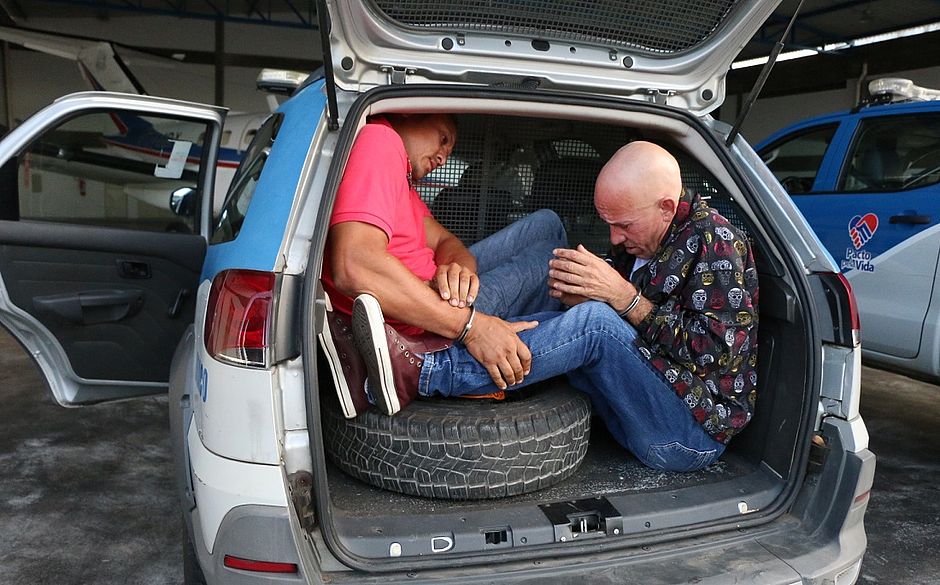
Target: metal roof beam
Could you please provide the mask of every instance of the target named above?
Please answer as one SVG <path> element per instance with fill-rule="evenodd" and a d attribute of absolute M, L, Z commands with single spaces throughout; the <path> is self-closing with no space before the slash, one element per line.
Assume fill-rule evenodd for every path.
<path fill-rule="evenodd" d="M 768 21 L 761 28 L 761 33 L 770 36 L 775 36 L 780 33 L 764 33 L 765 29 L 778 28 L 783 29 L 789 20 L 789 18 L 783 15 L 773 14 Z M 817 35 L 822 38 L 828 39 L 835 37 L 830 32 L 803 22 L 801 17 L 794 26 L 794 34 L 797 29 Z"/>
<path fill-rule="evenodd" d="M 111 10 L 156 15 L 160 15 L 207 20 L 217 20 L 245 24 L 258 24 L 293 28 L 318 29 L 315 19 L 314 0 L 282 0 L 287 8 L 284 17 L 276 18 L 272 15 L 269 4 L 269 14 L 266 18 L 257 7 L 257 2 L 251 4 L 257 17 L 235 15 L 230 9 L 230 4 L 226 2 L 224 9 L 211 0 L 196 0 L 182 1 L 177 5 L 169 0 L 165 0 L 159 5 L 141 0 L 31 0 L 37 3 L 82 7 L 101 11 Z M 0 0 L 0 7 L 7 3 L 12 0 Z M 286 14 L 292 14 L 295 18 L 288 18 Z M 208 8 L 200 12 L 199 8 Z"/>
<path fill-rule="evenodd" d="M 27 15 L 20 5 L 20 3 L 16 0 L 0 0 L 0 7 L 9 17 L 12 21 L 16 22 L 27 19 Z"/>
<path fill-rule="evenodd" d="M 265 21 L 265 16 L 257 9 L 257 5 L 259 0 L 251 0 L 251 1 L 246 11 L 246 17 L 250 17 L 251 13 L 254 12 L 261 18 Z"/>
<path fill-rule="evenodd" d="M 311 18 L 310 12 L 308 12 L 308 16 L 305 18 L 298 10 L 294 5 L 294 2 L 291 0 L 284 0 L 285 2 L 291 9 L 298 18 L 302 21 L 306 22 L 310 22 Z M 308 8 L 311 6 L 308 4 Z"/>
<path fill-rule="evenodd" d="M 871 4 L 871 0 L 851 0 L 844 2 L 836 3 L 810 11 L 803 14 L 801 18 L 810 18 L 827 14 L 841 10 L 853 8 L 858 6 Z"/>
<path fill-rule="evenodd" d="M 215 5 L 212 1 L 213 0 L 203 0 L 210 6 L 208 7 L 212 8 L 219 17 L 224 17 L 226 14 L 217 7 Z"/>
<path fill-rule="evenodd" d="M 805 30 L 817 35 L 820 39 L 813 44 L 801 43 L 788 43 L 788 47 L 799 49 L 817 49 L 824 45 L 839 43 L 847 43 L 852 40 L 892 33 L 900 30 L 935 24 L 940 21 L 940 17 L 905 24 L 900 28 L 894 26 L 884 29 L 868 30 L 863 33 L 853 34 L 850 39 L 834 35 L 818 28 L 801 26 Z M 779 17 L 774 16 L 775 22 L 769 23 L 760 29 L 759 33 L 752 39 L 751 43 L 766 45 L 772 43 L 772 32 L 768 32 L 776 24 Z M 940 0 L 932 0 L 939 4 Z"/>

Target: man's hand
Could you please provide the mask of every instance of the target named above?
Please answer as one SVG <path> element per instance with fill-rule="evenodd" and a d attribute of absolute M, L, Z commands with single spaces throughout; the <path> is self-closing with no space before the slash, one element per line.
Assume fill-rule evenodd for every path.
<path fill-rule="evenodd" d="M 505 322 L 501 319 L 478 312 L 473 325 L 464 342 L 468 352 L 487 370 L 497 388 L 504 390 L 508 387 L 522 382 L 525 375 L 529 374 L 531 366 L 531 352 L 518 336 L 519 332 L 534 328 L 538 325 L 538 321 Z"/>
<path fill-rule="evenodd" d="M 610 304 L 616 311 L 621 311 L 627 307 L 630 301 L 636 294 L 635 287 L 621 276 L 616 270 L 601 258 L 595 255 L 579 244 L 577 249 L 557 249 L 553 251 L 556 257 L 549 261 L 549 285 L 552 289 L 550 294 L 568 304 L 564 299 L 568 297 L 598 300 Z"/>
<path fill-rule="evenodd" d="M 471 269 L 455 262 L 438 266 L 435 276 L 430 285 L 438 291 L 442 299 L 449 302 L 451 306 L 463 308 L 472 304 L 478 294 L 480 282 L 477 274 Z"/>
<path fill-rule="evenodd" d="M 555 286 L 563 283 L 553 278 L 548 279 L 549 294 L 550 296 L 559 300 L 568 307 L 572 307 L 576 305 L 592 299 L 580 295 L 564 293 Z"/>

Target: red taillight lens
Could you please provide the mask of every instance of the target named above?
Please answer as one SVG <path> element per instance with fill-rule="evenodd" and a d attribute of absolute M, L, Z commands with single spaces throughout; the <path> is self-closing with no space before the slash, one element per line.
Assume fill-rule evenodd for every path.
<path fill-rule="evenodd" d="M 850 284 L 846 277 L 842 273 L 838 273 L 838 277 L 847 291 L 848 295 L 849 309 L 852 329 L 856 331 L 860 331 L 860 319 L 856 300 Z"/>
<path fill-rule="evenodd" d="M 267 272 L 238 270 L 220 272 L 213 281 L 208 302 L 204 335 L 206 349 L 211 356 L 221 361 L 254 367 L 267 367 L 269 355 L 275 274 Z"/>
<path fill-rule="evenodd" d="M 224 565 L 230 568 L 248 571 L 274 573 L 298 573 L 298 568 L 297 564 L 289 563 L 262 561 L 244 559 L 230 555 L 225 555 L 223 561 Z"/>
<path fill-rule="evenodd" d="M 819 290 L 826 302 L 826 306 L 820 306 L 821 310 L 828 314 L 832 321 L 832 331 L 823 331 L 823 340 L 847 347 L 857 347 L 860 337 L 860 319 L 856 301 L 850 283 L 843 274 L 834 272 L 814 273 L 820 284 Z"/>

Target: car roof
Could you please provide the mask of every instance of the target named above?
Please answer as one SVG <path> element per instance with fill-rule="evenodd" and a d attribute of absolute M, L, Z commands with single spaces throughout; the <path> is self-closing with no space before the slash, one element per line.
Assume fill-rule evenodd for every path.
<path fill-rule="evenodd" d="M 940 100 L 930 100 L 861 105 L 851 109 L 808 118 L 786 126 L 776 131 L 755 146 L 755 150 L 759 151 L 783 137 L 799 130 L 829 123 L 837 123 L 846 118 L 854 117 L 865 118 L 886 115 L 898 115 L 908 113 L 916 113 L 928 111 L 940 111 Z"/>

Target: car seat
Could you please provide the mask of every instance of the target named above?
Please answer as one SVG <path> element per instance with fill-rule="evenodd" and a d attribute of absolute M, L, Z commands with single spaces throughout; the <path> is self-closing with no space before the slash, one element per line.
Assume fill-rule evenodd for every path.
<path fill-rule="evenodd" d="M 603 165 L 600 159 L 576 157 L 545 160 L 535 171 L 531 195 L 525 199 L 525 210 L 530 212 L 549 207 L 560 216 L 567 227 L 571 226 L 581 214 L 594 214 L 593 199 L 595 181 Z"/>
<path fill-rule="evenodd" d="M 862 183 L 861 191 L 877 191 L 889 189 L 899 185 L 901 178 L 901 165 L 897 150 L 895 137 L 882 135 L 867 143 L 865 150 L 856 156 L 850 171 L 850 175 Z"/>
<path fill-rule="evenodd" d="M 470 244 L 491 234 L 508 225 L 512 204 L 510 191 L 491 188 L 482 164 L 475 164 L 465 169 L 456 186 L 442 189 L 435 198 L 430 208 L 435 219 L 465 243 Z"/>

